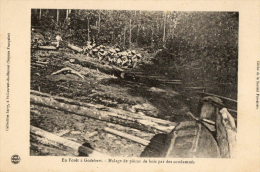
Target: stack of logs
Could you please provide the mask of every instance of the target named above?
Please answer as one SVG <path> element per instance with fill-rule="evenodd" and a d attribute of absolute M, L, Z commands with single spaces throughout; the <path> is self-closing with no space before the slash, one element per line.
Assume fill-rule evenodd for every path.
<path fill-rule="evenodd" d="M 31 103 L 37 105 L 59 110 L 90 118 L 97 120 L 105 121 L 111 123 L 118 124 L 154 134 L 163 133 L 168 134 L 172 132 L 177 124 L 176 123 L 160 119 L 142 115 L 134 113 L 119 109 L 117 109 L 100 105 L 82 102 L 77 101 L 63 97 L 58 96 L 54 96 L 49 94 L 36 91 L 31 91 Z M 219 148 L 221 152 L 221 157 L 232 157 L 234 156 L 236 141 L 236 126 L 234 118 L 231 116 L 226 108 L 222 108 L 217 114 L 217 119 L 215 124 L 217 133 L 216 138 Z M 54 143 L 69 147 L 76 151 L 80 150 L 84 153 L 90 156 L 100 156 L 104 157 L 105 155 L 88 147 L 82 146 L 82 145 L 47 132 L 43 130 L 33 126 L 31 126 L 31 135 L 37 136 L 37 140 L 41 142 L 52 144 Z M 103 129 L 106 132 L 128 139 L 145 146 L 149 145 L 149 141 L 135 136 L 133 136 L 107 127 Z"/>

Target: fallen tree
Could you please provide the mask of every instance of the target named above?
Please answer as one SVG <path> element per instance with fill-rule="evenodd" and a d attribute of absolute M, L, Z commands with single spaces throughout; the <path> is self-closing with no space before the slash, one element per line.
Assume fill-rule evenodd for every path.
<path fill-rule="evenodd" d="M 90 57 L 86 56 L 85 56 L 83 61 L 82 58 L 74 56 L 70 59 L 77 59 L 75 60 L 69 60 L 74 62 L 70 63 L 71 64 L 66 64 L 67 66 L 72 67 L 72 64 L 78 64 L 82 66 L 82 67 L 86 67 L 92 69 L 94 69 L 107 74 L 116 76 L 117 77 L 126 80 L 135 81 L 139 83 L 143 83 L 145 84 L 154 86 L 159 85 L 178 85 L 182 84 L 182 81 L 180 80 L 172 80 L 162 79 L 158 77 L 157 78 L 148 76 L 147 75 L 145 76 L 141 74 L 133 72 L 125 71 L 122 69 L 118 67 L 113 65 L 101 64 L 98 62 L 97 62 Z"/>
<path fill-rule="evenodd" d="M 57 50 L 57 48 L 53 46 L 38 46 L 37 49 L 44 50 Z"/>
<path fill-rule="evenodd" d="M 104 131 L 105 131 L 111 134 L 122 137 L 123 138 L 130 140 L 143 145 L 146 146 L 149 144 L 149 141 L 143 139 L 129 134 L 119 131 L 106 127 L 105 126 Z"/>
<path fill-rule="evenodd" d="M 91 148 L 84 146 L 80 144 L 53 134 L 39 128 L 32 126 L 30 126 L 30 132 L 32 137 L 42 144 L 56 147 L 64 146 L 70 148 L 75 152 L 82 153 L 86 156 L 95 157 L 103 157 L 107 156 Z"/>
<path fill-rule="evenodd" d="M 70 44 L 68 44 L 67 47 L 79 53 L 83 52 L 83 49 L 74 45 Z"/>
<path fill-rule="evenodd" d="M 79 105 L 72 104 L 67 102 L 72 102 L 72 100 L 60 99 L 59 97 L 55 97 L 49 96 L 39 96 L 31 94 L 31 98 L 30 99 L 32 104 L 43 106 L 55 109 L 62 111 L 71 113 L 91 118 L 103 121 L 105 121 L 130 127 L 144 131 L 154 133 L 158 133 L 163 132 L 167 133 L 171 131 L 174 127 L 176 123 L 155 118 L 149 117 L 144 115 L 140 115 L 132 113 L 128 113 L 123 111 L 120 113 L 121 110 L 116 110 L 108 108 L 108 111 L 100 110 L 101 106 L 94 106 L 96 105 L 88 106 L 91 104 L 86 104 L 78 102 Z M 64 100 L 65 102 L 56 101 L 57 99 Z"/>
<path fill-rule="evenodd" d="M 73 99 L 66 98 L 64 97 L 51 95 L 47 93 L 39 92 L 40 91 L 31 90 L 31 94 L 33 95 L 47 97 L 58 101 L 61 102 L 73 105 L 77 105 L 82 106 L 89 108 L 91 108 L 97 110 L 106 111 L 118 114 L 124 116 L 129 116 L 134 118 L 141 119 L 153 122 L 166 127 L 175 126 L 176 124 L 176 123 L 158 118 L 156 118 L 148 116 L 138 114 L 127 111 L 120 109 L 113 108 L 98 104 L 87 103 L 78 101 Z"/>

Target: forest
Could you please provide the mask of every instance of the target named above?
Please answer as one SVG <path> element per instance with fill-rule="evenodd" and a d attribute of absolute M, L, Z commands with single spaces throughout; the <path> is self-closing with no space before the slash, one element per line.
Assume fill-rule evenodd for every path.
<path fill-rule="evenodd" d="M 202 104 L 206 102 L 212 102 L 216 108 L 227 108 L 227 111 L 236 124 L 237 106 L 238 61 L 238 46 L 239 12 L 173 11 L 108 10 L 51 9 L 31 9 L 31 16 L 31 155 L 79 155 L 78 148 L 85 147 L 83 152 L 96 151 L 111 155 L 133 156 L 146 155 L 147 152 L 139 154 L 147 149 L 154 138 L 161 138 L 160 143 L 166 138 L 161 133 L 168 133 L 176 127 L 178 123 L 187 122 L 191 120 L 198 121 L 203 109 Z M 231 157 L 230 152 L 220 149 L 221 157 Z M 71 149 L 60 148 L 59 143 Z M 223 143 L 218 143 L 220 148 Z M 217 129 L 213 126 L 213 132 Z M 182 130 L 180 125 L 177 129 Z M 210 98 L 204 96 L 214 96 Z"/>
<path fill-rule="evenodd" d="M 90 10 L 70 10 L 36 9 L 32 11 L 32 26 L 41 26 L 44 31 L 44 37 L 51 39 L 56 33 L 61 33 L 63 39 L 79 46 L 84 46 L 88 40 L 94 42 L 98 45 L 109 45 L 118 46 L 124 49 L 129 49 L 142 48 L 148 50 L 148 52 L 157 52 L 155 60 L 165 66 L 166 73 L 172 73 L 172 63 L 180 70 L 175 71 L 183 78 L 187 78 L 187 76 L 194 72 L 194 76 L 188 76 L 188 79 L 208 80 L 209 79 L 221 83 L 232 84 L 235 90 L 237 83 L 238 59 L 238 13 L 234 12 L 169 12 L 157 11 L 128 11 Z M 187 73 L 186 67 L 191 71 Z"/>

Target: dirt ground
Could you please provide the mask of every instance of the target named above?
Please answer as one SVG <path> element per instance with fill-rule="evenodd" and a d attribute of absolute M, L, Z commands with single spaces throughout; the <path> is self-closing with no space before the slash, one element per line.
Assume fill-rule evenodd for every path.
<path fill-rule="evenodd" d="M 35 50 L 32 52 L 31 79 L 31 90 L 39 91 L 76 100 L 82 102 L 97 104 L 124 110 L 129 112 L 138 113 L 175 122 L 191 120 L 184 112 L 191 111 L 196 114 L 196 110 L 198 102 L 199 96 L 183 90 L 183 85 L 175 84 L 165 84 L 144 82 L 145 78 L 137 81 L 124 78 L 116 77 L 115 75 L 102 72 L 98 69 L 85 67 L 79 64 L 72 63 L 68 60 L 72 58 L 83 60 L 89 60 L 95 63 L 100 63 L 95 59 L 87 58 L 85 55 L 77 54 L 67 50 L 51 51 Z M 61 136 L 67 139 L 95 149 L 111 156 L 126 156 L 131 157 L 139 156 L 143 150 L 144 146 L 129 140 L 107 133 L 102 129 L 106 127 L 114 128 L 120 131 L 131 134 L 149 141 L 154 134 L 141 131 L 127 127 L 101 121 L 37 105 L 31 104 L 31 125 Z M 40 143 L 31 134 L 31 155 L 78 155 L 78 152 L 69 149 L 56 146 L 51 147 Z M 136 72 L 144 76 L 155 75 L 160 78 L 167 78 L 167 75 L 158 74 L 152 67 L 147 71 L 147 64 L 153 60 L 146 60 L 145 68 L 141 65 L 135 69 L 125 69 L 129 72 Z M 84 76 L 84 80 L 75 74 L 62 73 L 55 75 L 51 74 L 65 67 L 70 67 Z M 171 75 L 170 79 L 181 79 L 176 76 Z M 146 54 L 148 59 L 153 54 Z M 38 62 L 42 62 L 39 66 Z"/>

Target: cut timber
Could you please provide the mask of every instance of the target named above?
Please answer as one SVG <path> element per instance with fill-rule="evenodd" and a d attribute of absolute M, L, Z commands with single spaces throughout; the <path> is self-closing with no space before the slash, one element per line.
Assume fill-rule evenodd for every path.
<path fill-rule="evenodd" d="M 84 79 L 84 76 L 82 75 L 78 72 L 73 69 L 69 68 L 70 67 L 67 67 L 63 68 L 57 71 L 52 73 L 51 75 L 56 75 L 61 73 L 66 72 L 77 75 L 78 76 L 83 79 Z"/>
<path fill-rule="evenodd" d="M 38 49 L 43 50 L 57 50 L 57 48 L 53 46 L 38 46 Z"/>
<path fill-rule="evenodd" d="M 186 87 L 183 89 L 188 90 L 193 90 L 191 91 L 198 90 L 206 90 L 206 87 Z"/>
<path fill-rule="evenodd" d="M 47 65 L 49 62 L 37 61 L 36 62 L 36 63 L 41 64 Z"/>
<path fill-rule="evenodd" d="M 204 94 L 205 95 L 217 97 L 221 99 L 230 101 L 236 103 L 237 103 L 237 101 L 233 99 L 222 96 L 216 95 L 211 93 L 203 92 L 197 92 L 200 94 Z"/>
<path fill-rule="evenodd" d="M 118 114 L 114 112 L 110 112 L 99 110 L 92 108 L 88 107 L 69 104 L 60 102 L 50 97 L 43 97 L 39 96 L 31 95 L 31 103 L 36 105 L 43 106 L 71 113 L 103 121 L 105 121 L 130 127 L 149 132 L 153 133 L 164 132 L 168 133 L 169 132 L 174 128 L 174 124 L 173 126 L 164 126 L 157 123 L 153 121 L 150 121 L 137 115 L 133 116 L 128 115 L 124 114 Z"/>
<path fill-rule="evenodd" d="M 92 58 L 87 56 L 84 57 L 84 60 L 76 56 L 75 57 L 73 56 L 74 59 L 77 59 L 73 61 L 75 62 L 69 63 L 66 64 L 66 61 L 65 64 L 71 67 L 72 67 L 73 64 L 78 64 L 84 67 L 100 71 L 101 72 L 111 75 L 120 76 L 120 75 L 123 70 L 122 69 L 112 65 L 103 65 L 99 63 L 101 62 L 94 61 L 96 60 Z"/>
<path fill-rule="evenodd" d="M 142 115 L 119 109 L 108 107 L 103 105 L 87 103 L 59 96 L 54 96 L 46 93 L 38 92 L 40 91 L 31 90 L 31 94 L 38 96 L 41 96 L 50 98 L 63 103 L 67 103 L 68 104 L 81 106 L 97 110 L 105 111 L 106 112 L 110 112 L 124 116 L 127 116 L 141 120 L 143 120 L 155 123 L 162 126 L 163 127 L 168 127 L 173 129 L 176 124 L 176 123 L 169 121 L 161 119 L 148 116 L 144 115 Z"/>
<path fill-rule="evenodd" d="M 81 53 L 79 52 L 83 52 L 83 49 L 74 45 L 70 44 L 66 45 L 69 46 L 67 47 L 75 51 Z"/>
<path fill-rule="evenodd" d="M 85 154 L 86 155 L 93 157 L 105 157 L 107 156 L 103 154 L 90 148 L 83 146 L 80 144 L 63 138 L 55 135 L 53 134 L 36 127 L 32 126 L 31 125 L 30 130 L 31 134 L 38 136 L 35 138 L 40 142 L 45 145 L 49 145 L 54 146 L 61 145 L 63 146 L 68 147 L 77 152 L 81 152 Z"/>
<path fill-rule="evenodd" d="M 176 85 L 174 84 L 179 85 L 183 83 L 179 80 L 165 80 L 157 78 L 152 78 L 148 76 L 141 75 L 131 72 L 124 71 L 124 70 L 116 66 L 112 65 L 100 64 L 100 62 L 96 61 L 92 58 L 87 56 L 84 57 L 84 60 L 82 60 L 82 58 L 76 56 L 72 58 L 78 59 L 73 63 L 67 64 L 68 66 L 73 67 L 69 65 L 78 64 L 82 66 L 82 67 L 86 67 L 92 69 L 94 69 L 107 74 L 116 76 L 117 77 L 125 80 L 132 81 L 137 81 L 138 83 L 142 83 L 152 85 L 154 86 L 157 85 L 163 84 Z"/>
<path fill-rule="evenodd" d="M 31 63 L 31 67 L 32 66 L 45 67 L 47 66 L 43 64 L 34 63 Z"/>
<path fill-rule="evenodd" d="M 149 144 L 149 141 L 145 140 L 135 136 L 119 131 L 106 127 L 105 129 L 104 127 L 104 131 L 108 132 L 109 133 L 113 134 L 117 136 L 119 136 L 123 138 L 128 139 L 135 142 L 143 145 L 146 146 Z"/>
<path fill-rule="evenodd" d="M 88 139 L 97 135 L 98 135 L 98 132 L 97 131 L 93 131 L 95 132 L 87 133 L 83 136 L 85 137 L 83 138 Z"/>

